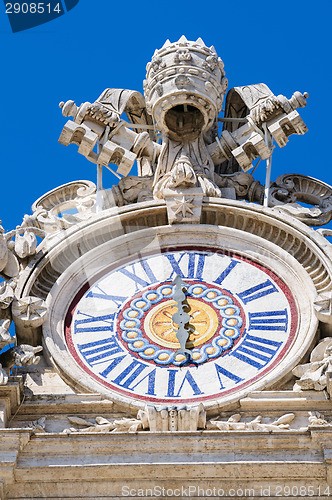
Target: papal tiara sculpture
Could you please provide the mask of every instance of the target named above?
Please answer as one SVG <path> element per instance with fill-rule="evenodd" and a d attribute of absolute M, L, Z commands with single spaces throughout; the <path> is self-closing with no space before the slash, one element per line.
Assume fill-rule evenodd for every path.
<path fill-rule="evenodd" d="M 199 221 L 201 201 L 204 196 L 243 199 L 263 203 L 265 189 L 248 171 L 254 166 L 253 161 L 258 158 L 269 161 L 274 148 L 273 141 L 280 147 L 285 147 L 291 134 L 305 134 L 307 128 L 296 109 L 306 105 L 308 94 L 297 92 L 289 99 L 281 95 L 275 96 L 265 84 L 248 85 L 230 89 L 226 96 L 224 117 L 220 117 L 227 85 L 223 63 L 212 46 L 208 48 L 200 38 L 195 41 L 189 41 L 183 36 L 176 42 L 166 41 L 162 48 L 156 51 L 147 66 L 146 78 L 143 83 L 144 95 L 136 91 L 108 88 L 93 104 L 86 102 L 78 108 L 72 100 L 61 104 L 63 115 L 72 117 L 64 127 L 59 140 L 64 145 L 77 144 L 81 153 L 94 163 L 109 168 L 111 163 L 117 166 L 116 176 L 124 176 L 117 185 L 112 188 L 113 196 L 104 197 L 103 206 L 120 205 L 150 199 L 165 199 L 168 207 L 170 222 L 188 221 L 195 222 Z M 293 188 L 284 193 L 283 181 L 270 185 L 269 178 L 266 183 L 264 204 L 276 205 L 298 200 Z M 172 211 L 169 200 L 183 200 L 183 193 L 196 199 L 184 209 Z M 319 217 L 330 211 L 325 202 L 331 193 L 321 186 L 324 192 L 317 202 L 322 205 Z M 317 186 L 309 182 L 307 193 L 300 195 L 310 203 Z M 128 176 L 136 160 L 139 176 Z M 305 215 L 302 210 L 300 215 L 304 221 L 318 217 L 312 213 Z M 219 132 L 218 123 L 223 121 L 223 131 Z M 133 188 L 128 192 L 128 185 L 135 186 L 135 195 Z M 128 122 L 123 119 L 123 112 L 128 116 Z"/>

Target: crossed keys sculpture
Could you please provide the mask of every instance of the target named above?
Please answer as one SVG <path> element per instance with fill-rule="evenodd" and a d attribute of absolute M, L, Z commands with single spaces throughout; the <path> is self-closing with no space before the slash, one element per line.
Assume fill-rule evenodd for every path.
<path fill-rule="evenodd" d="M 106 89 L 94 103 L 86 102 L 77 107 L 74 101 L 60 102 L 63 115 L 70 118 L 65 125 L 58 141 L 67 146 L 72 143 L 78 145 L 78 151 L 95 164 L 109 168 L 119 177 L 128 175 L 136 160 L 138 171 L 135 182 L 137 189 L 136 201 L 142 201 L 142 191 L 146 199 L 166 199 L 171 193 L 177 202 L 173 216 L 183 221 L 194 218 L 195 196 L 240 197 L 244 185 L 254 183 L 251 175 L 242 173 L 248 171 L 256 158 L 268 160 L 273 152 L 273 139 L 282 149 L 292 134 L 305 134 L 307 128 L 296 109 L 306 105 L 308 94 L 297 92 L 289 99 L 281 95 L 275 96 L 265 84 L 251 85 L 233 88 L 227 93 L 224 118 L 219 117 L 227 87 L 227 82 L 222 61 L 218 56 L 213 46 L 207 47 L 201 39 L 189 42 L 183 35 L 175 44 L 167 40 L 163 47 L 155 52 L 148 65 L 143 95 L 136 91 L 121 89 Z M 250 194 L 249 201 L 263 201 L 264 188 L 256 183 Z M 130 202 L 124 193 L 121 204 Z M 218 124 L 223 121 L 223 131 L 219 133 Z M 122 119 L 125 112 L 128 121 Z M 182 199 L 184 194 L 192 197 Z"/>

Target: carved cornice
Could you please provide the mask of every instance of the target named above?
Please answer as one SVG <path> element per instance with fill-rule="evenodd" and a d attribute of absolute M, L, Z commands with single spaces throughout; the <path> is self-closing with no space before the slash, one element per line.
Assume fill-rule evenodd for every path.
<path fill-rule="evenodd" d="M 269 200 L 270 206 L 274 206 L 279 208 L 304 223 L 313 226 L 319 226 L 328 223 L 332 217 L 332 187 L 328 184 L 308 176 L 297 174 L 285 174 L 278 177 L 271 187 Z M 301 202 L 307 205 L 312 205 L 312 207 L 301 206 Z"/>

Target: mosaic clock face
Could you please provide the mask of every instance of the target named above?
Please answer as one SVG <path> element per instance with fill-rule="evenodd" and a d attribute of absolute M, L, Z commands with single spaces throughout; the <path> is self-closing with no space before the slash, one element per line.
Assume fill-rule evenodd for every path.
<path fill-rule="evenodd" d="M 156 403 L 191 403 L 201 401 L 217 400 L 241 390 L 266 376 L 280 363 L 290 349 L 297 329 L 298 317 L 295 302 L 287 285 L 270 270 L 254 262 L 235 254 L 207 251 L 203 248 L 191 249 L 182 248 L 144 256 L 139 259 L 128 261 L 120 266 L 106 269 L 81 289 L 68 309 L 65 324 L 65 338 L 70 354 L 85 373 L 113 392 L 137 400 Z M 175 352 L 181 347 L 176 336 L 177 326 L 171 318 L 177 309 L 177 302 L 173 299 L 174 289 L 173 281 L 177 273 L 187 285 L 186 310 L 190 316 L 188 341 L 185 347 L 191 351 L 191 356 Z"/>

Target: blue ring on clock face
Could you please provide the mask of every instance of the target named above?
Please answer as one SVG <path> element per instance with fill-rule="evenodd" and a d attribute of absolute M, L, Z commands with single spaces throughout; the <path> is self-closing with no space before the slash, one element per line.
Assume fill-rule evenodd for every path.
<path fill-rule="evenodd" d="M 152 287 L 142 293 L 140 292 L 124 304 L 118 316 L 118 333 L 126 348 L 138 357 L 161 366 L 181 366 L 186 360 L 186 355 L 175 353 L 180 346 L 176 337 L 177 325 L 173 323 L 170 311 L 174 312 L 178 309 L 173 298 L 175 286 L 170 281 L 160 285 Z M 225 353 L 234 346 L 235 341 L 240 337 L 244 329 L 244 314 L 240 307 L 235 303 L 235 298 L 224 290 L 202 282 L 187 282 L 186 300 L 190 309 L 190 304 L 194 304 L 197 308 L 191 315 L 188 327 L 192 329 L 187 342 L 187 347 L 192 349 L 192 362 L 199 364 L 217 358 Z M 204 335 L 201 335 L 201 341 L 192 342 L 190 337 L 195 337 L 195 315 L 209 323 L 208 318 L 204 314 L 207 310 L 211 323 L 208 338 L 204 340 Z M 154 321 L 158 316 L 159 309 L 162 308 L 160 316 L 166 315 L 164 323 L 160 328 L 161 321 Z M 159 325 L 159 335 L 151 331 Z M 166 328 L 168 335 L 169 342 L 165 337 Z"/>

